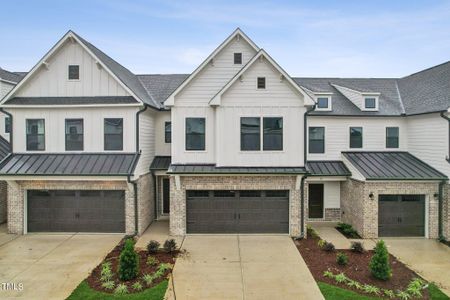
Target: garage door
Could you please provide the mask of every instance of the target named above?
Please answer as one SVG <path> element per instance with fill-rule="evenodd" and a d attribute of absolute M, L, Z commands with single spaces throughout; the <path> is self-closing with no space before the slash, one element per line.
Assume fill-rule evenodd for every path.
<path fill-rule="evenodd" d="M 110 191 L 88 190 L 83 191 L 67 190 L 51 190 L 47 191 L 37 190 L 29 190 L 27 194 L 27 225 L 28 232 L 114 232 L 121 233 L 125 232 L 125 220 L 124 191 Z"/>
<path fill-rule="evenodd" d="M 425 195 L 379 195 L 379 236 L 425 236 Z"/>
<path fill-rule="evenodd" d="M 289 233 L 289 191 L 281 190 L 253 191 L 238 191 L 216 190 L 214 191 L 187 191 L 187 233 Z"/>

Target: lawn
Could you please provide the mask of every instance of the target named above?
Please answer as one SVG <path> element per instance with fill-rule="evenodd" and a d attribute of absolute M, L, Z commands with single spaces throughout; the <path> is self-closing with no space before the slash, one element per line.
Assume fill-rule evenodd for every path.
<path fill-rule="evenodd" d="M 80 284 L 72 293 L 67 299 L 68 300 L 119 300 L 139 300 L 143 299 L 148 300 L 163 300 L 168 284 L 168 280 L 165 280 L 160 283 L 152 288 L 145 290 L 142 292 L 130 294 L 123 295 L 119 295 L 109 294 L 93 290 L 94 289 L 90 288 L 86 281 L 81 282 Z"/>

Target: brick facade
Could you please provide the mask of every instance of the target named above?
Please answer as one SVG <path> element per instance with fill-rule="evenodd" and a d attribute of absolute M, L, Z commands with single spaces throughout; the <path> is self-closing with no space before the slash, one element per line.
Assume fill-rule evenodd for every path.
<path fill-rule="evenodd" d="M 428 223 L 428 238 L 438 238 L 438 199 L 434 196 L 438 191 L 438 183 L 424 182 L 362 182 L 351 179 L 341 183 L 341 198 L 342 220 L 343 222 L 351 224 L 363 238 L 378 238 L 378 196 L 382 194 L 426 194 L 426 207 Z M 373 200 L 368 197 L 371 192 L 374 195 Z"/>
<path fill-rule="evenodd" d="M 4 181 L 0 181 L 0 224 L 6 222 L 7 218 L 7 183 Z"/>
<path fill-rule="evenodd" d="M 325 208 L 324 211 L 324 221 L 330 221 L 337 222 L 341 220 L 341 209 L 339 208 Z"/>
<path fill-rule="evenodd" d="M 443 199 L 443 214 L 442 212 L 443 220 L 443 237 L 448 241 L 450 241 L 450 192 L 449 194 L 450 184 L 445 184 L 443 192 L 444 192 Z"/>
<path fill-rule="evenodd" d="M 301 194 L 299 189 L 296 189 L 296 176 L 180 176 L 180 186 L 177 190 L 175 176 L 170 176 L 170 231 L 171 235 L 186 235 L 186 190 L 204 190 L 202 189 L 215 190 L 223 189 L 230 190 L 257 190 L 272 189 L 289 190 L 290 200 L 290 214 L 289 227 L 291 236 L 300 236 L 300 204 Z"/>

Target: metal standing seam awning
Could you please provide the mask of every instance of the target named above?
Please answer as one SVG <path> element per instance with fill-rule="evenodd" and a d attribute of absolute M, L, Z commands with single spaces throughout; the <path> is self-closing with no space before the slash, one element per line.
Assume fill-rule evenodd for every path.
<path fill-rule="evenodd" d="M 408 152 L 400 151 L 396 151 L 392 152 L 342 152 L 343 156 L 364 176 L 366 180 L 444 180 L 448 179 L 447 176 Z"/>
<path fill-rule="evenodd" d="M 207 164 L 197 165 L 185 165 L 171 164 L 167 173 L 170 174 L 219 174 L 217 175 L 230 174 L 263 175 L 295 175 L 306 174 L 307 172 L 306 167 L 218 167 L 214 165 Z"/>
<path fill-rule="evenodd" d="M 132 175 L 139 159 L 139 153 L 43 153 L 34 153 L 30 154 L 20 153 L 13 153 L 0 162 L 0 175 L 11 176 L 127 176 Z"/>
<path fill-rule="evenodd" d="M 314 176 L 329 177 L 333 176 L 340 177 L 346 177 L 351 176 L 351 173 L 342 161 L 307 161 L 307 168 L 309 175 L 307 176 Z"/>
<path fill-rule="evenodd" d="M 164 170 L 167 171 L 170 166 L 171 162 L 171 156 L 155 156 L 151 164 L 149 169 L 152 171 Z"/>

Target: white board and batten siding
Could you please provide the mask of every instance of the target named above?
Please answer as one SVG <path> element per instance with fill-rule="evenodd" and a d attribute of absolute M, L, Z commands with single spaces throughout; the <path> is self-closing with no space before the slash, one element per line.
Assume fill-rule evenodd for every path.
<path fill-rule="evenodd" d="M 165 123 L 167 122 L 171 122 L 171 112 L 169 111 L 161 111 L 156 114 L 155 123 L 155 138 L 156 142 L 155 147 L 155 155 L 158 156 L 170 156 L 171 154 L 171 143 L 166 143 L 165 140 Z"/>
<path fill-rule="evenodd" d="M 446 159 L 449 155 L 449 126 L 448 121 L 440 117 L 439 113 L 411 116 L 407 118 L 408 130 L 408 151 L 441 172 L 450 177 L 450 164 Z"/>
<path fill-rule="evenodd" d="M 216 150 L 217 156 L 216 160 L 218 166 L 303 166 L 303 120 L 305 109 L 303 102 L 303 96 L 293 89 L 285 79 L 280 79 L 280 74 L 265 59 L 256 61 L 243 75 L 241 79 L 236 81 L 222 96 L 221 105 L 217 108 L 216 117 Z M 240 146 L 240 117 L 283 117 L 283 151 L 262 151 L 263 143 L 260 151 L 241 151 Z M 266 77 L 266 89 L 257 89 L 257 77 Z M 261 133 L 263 124 L 261 120 Z"/>
<path fill-rule="evenodd" d="M 123 118 L 123 152 L 135 152 L 135 119 L 138 108 L 134 107 L 110 107 L 106 108 L 13 108 L 7 109 L 14 115 L 13 122 L 14 133 L 13 137 L 14 152 L 65 152 L 65 119 L 73 119 L 82 118 L 84 121 L 84 152 L 104 152 L 104 118 Z M 26 119 L 45 119 L 45 151 L 26 151 Z"/>
<path fill-rule="evenodd" d="M 338 117 L 308 116 L 307 122 L 309 127 L 325 127 L 325 153 L 321 154 L 315 153 L 308 153 L 308 160 L 341 160 L 341 152 L 346 151 L 407 151 L 408 147 L 408 130 L 406 118 L 396 117 Z M 350 148 L 350 127 L 363 127 L 363 148 Z M 399 127 L 399 148 L 386 148 L 386 127 Z"/>
<path fill-rule="evenodd" d="M 98 66 L 93 58 L 79 43 L 68 40 L 47 60 L 48 68 L 42 66 L 33 74 L 31 79 L 15 93 L 15 97 L 54 97 L 58 96 L 62 97 L 85 96 L 128 96 L 129 94 L 106 70 Z M 79 65 L 80 80 L 68 80 L 68 65 Z"/>
<path fill-rule="evenodd" d="M 0 80 L 0 100 L 8 94 L 12 89 L 15 85 Z M 5 120 L 6 116 L 4 113 L 0 113 L 0 135 L 4 138 L 9 141 L 9 138 L 10 134 L 5 132 Z"/>
<path fill-rule="evenodd" d="M 155 149 L 156 145 L 155 134 L 157 115 L 158 113 L 153 110 L 148 109 L 139 115 L 139 146 L 141 153 L 138 163 L 135 170 L 135 176 L 139 176 L 150 172 L 149 167 L 154 158 L 155 154 Z"/>

